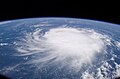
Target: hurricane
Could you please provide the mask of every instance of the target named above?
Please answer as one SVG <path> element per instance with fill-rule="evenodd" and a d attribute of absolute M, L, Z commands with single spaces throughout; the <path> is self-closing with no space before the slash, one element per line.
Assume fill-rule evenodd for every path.
<path fill-rule="evenodd" d="M 39 68 L 47 66 L 46 65 L 58 66 L 62 67 L 60 69 L 64 68 L 66 70 L 73 71 L 78 73 L 83 65 L 91 65 L 93 61 L 94 61 L 97 59 L 96 56 L 98 54 L 100 55 L 105 54 L 106 50 L 106 46 L 109 45 L 110 45 L 110 39 L 108 36 L 98 33 L 94 30 L 88 29 L 78 28 L 74 28 L 66 27 L 62 28 L 58 27 L 60 28 L 55 28 L 51 29 L 43 34 L 41 29 L 38 29 L 33 32 L 32 32 L 25 34 L 25 36 L 20 42 L 21 47 L 20 47 L 16 49 L 20 52 L 19 55 L 24 56 L 28 55 L 37 54 L 38 56 L 29 61 L 29 64 L 37 64 L 38 69 Z"/>

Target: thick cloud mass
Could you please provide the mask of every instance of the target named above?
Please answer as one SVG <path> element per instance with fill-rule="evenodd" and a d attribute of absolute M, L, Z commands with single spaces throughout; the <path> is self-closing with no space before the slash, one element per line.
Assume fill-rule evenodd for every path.
<path fill-rule="evenodd" d="M 53 65 L 57 65 L 59 63 L 60 66 L 63 67 L 67 67 L 67 69 L 71 69 L 72 67 L 75 71 L 79 71 L 84 64 L 91 64 L 96 58 L 96 54 L 102 53 L 106 50 L 106 46 L 108 41 L 107 40 L 107 36 L 105 36 L 94 31 L 94 30 L 79 28 L 71 28 L 66 27 L 62 28 L 57 28 L 51 29 L 43 34 L 42 34 L 40 29 L 37 29 L 36 31 L 26 34 L 24 39 L 20 42 L 21 47 L 17 48 L 18 51 L 21 52 L 20 55 L 23 56 L 37 54 L 37 56 L 33 59 L 28 62 L 33 63 L 40 64 L 40 67 L 45 65 L 49 63 L 49 64 Z"/>

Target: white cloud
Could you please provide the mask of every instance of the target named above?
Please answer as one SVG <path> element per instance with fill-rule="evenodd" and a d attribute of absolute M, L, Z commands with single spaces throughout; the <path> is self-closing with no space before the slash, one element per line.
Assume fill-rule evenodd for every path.
<path fill-rule="evenodd" d="M 53 64 L 60 63 L 61 67 L 67 67 L 69 69 L 73 68 L 75 71 L 79 71 L 83 65 L 84 64 L 91 64 L 94 58 L 95 60 L 95 55 L 98 53 L 100 53 L 106 49 L 107 39 L 108 38 L 104 35 L 98 33 L 93 30 L 88 29 L 74 28 L 67 28 L 63 27 L 65 28 L 57 28 L 51 29 L 42 36 L 41 37 L 40 31 L 42 30 L 38 29 L 32 33 L 33 32 L 26 34 L 26 35 L 24 39 L 20 42 L 19 42 L 21 46 L 17 48 L 20 53 L 22 56 L 36 54 L 36 52 L 38 56 L 36 56 L 36 58 L 31 60 L 30 62 L 35 63 L 37 64 L 42 63 L 41 66 L 43 63 L 43 66 L 49 62 L 49 63 L 55 65 Z M 49 61 L 52 60 L 51 62 Z M 43 57 L 40 57 L 41 56 Z"/>
<path fill-rule="evenodd" d="M 117 40 L 116 45 L 118 48 L 119 50 L 120 48 L 120 41 L 119 43 Z"/>
<path fill-rule="evenodd" d="M 0 46 L 4 46 L 8 45 L 8 43 L 0 43 Z"/>
<path fill-rule="evenodd" d="M 0 22 L 0 25 L 10 23 L 12 21 L 3 21 L 5 22 Z"/>

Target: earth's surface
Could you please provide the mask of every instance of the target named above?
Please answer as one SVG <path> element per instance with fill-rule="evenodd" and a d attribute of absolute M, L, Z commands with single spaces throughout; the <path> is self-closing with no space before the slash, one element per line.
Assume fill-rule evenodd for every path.
<path fill-rule="evenodd" d="M 1 22 L 0 23 L 0 73 L 13 79 L 111 79 L 117 76 L 120 76 L 120 25 L 110 23 L 95 21 L 82 19 L 62 18 L 32 18 L 30 19 L 24 19 Z"/>

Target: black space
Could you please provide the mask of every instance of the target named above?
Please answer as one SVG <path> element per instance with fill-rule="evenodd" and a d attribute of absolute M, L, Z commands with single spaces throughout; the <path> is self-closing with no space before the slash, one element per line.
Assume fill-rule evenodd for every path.
<path fill-rule="evenodd" d="M 90 2 L 86 1 L 82 2 L 72 0 L 66 1 L 59 0 L 53 1 L 49 0 L 49 1 L 42 0 L 44 1 L 34 1 L 36 0 L 30 1 L 22 1 L 18 0 L 14 1 L 9 0 L 9 1 L 0 2 L 0 21 L 10 20 L 17 19 L 27 18 L 44 17 L 63 17 L 76 18 L 80 18 L 96 20 L 104 21 L 113 23 L 120 24 L 120 19 L 119 4 L 112 3 L 108 2 L 102 2 L 96 1 L 96 3 L 94 2 Z"/>

